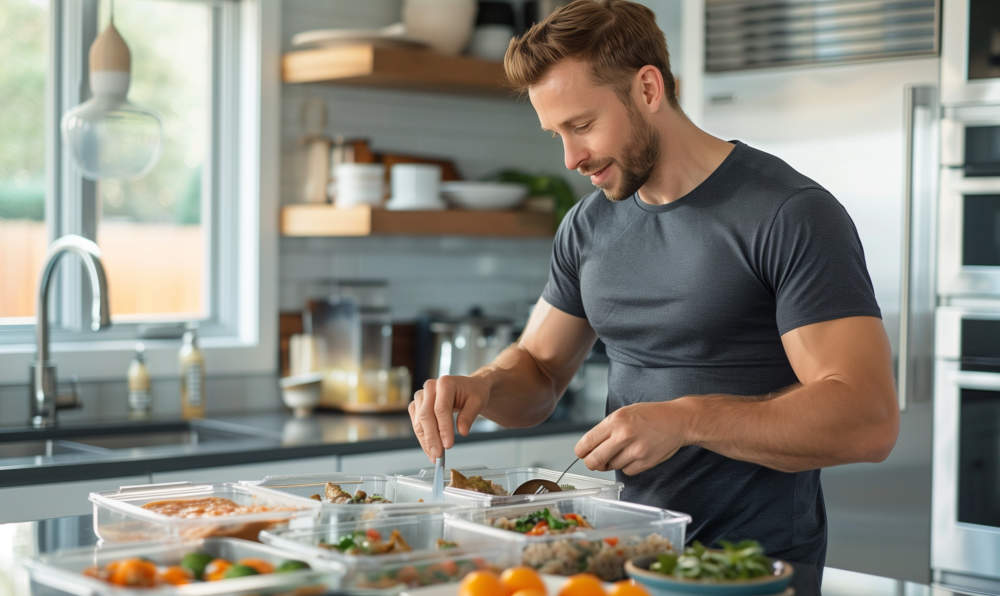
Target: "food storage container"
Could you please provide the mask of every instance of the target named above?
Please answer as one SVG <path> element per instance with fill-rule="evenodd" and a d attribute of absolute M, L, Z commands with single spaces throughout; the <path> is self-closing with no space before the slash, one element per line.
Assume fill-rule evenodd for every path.
<path fill-rule="evenodd" d="M 230 537 L 256 540 L 260 530 L 286 524 L 302 527 L 312 526 L 319 511 L 319 502 L 312 503 L 275 491 L 233 483 L 202 484 L 172 483 L 122 487 L 115 491 L 91 493 L 89 498 L 93 505 L 94 532 L 101 540 L 109 542 L 151 541 L 170 539 L 188 539 L 212 537 Z M 202 514 L 170 515 L 145 508 L 152 504 L 166 501 L 179 503 L 212 497 L 226 499 L 246 508 L 260 508 L 226 514 L 206 512 Z"/>
<path fill-rule="evenodd" d="M 230 538 L 209 538 L 204 540 L 164 543 L 144 543 L 76 548 L 38 556 L 24 561 L 31 579 L 33 594 L 70 594 L 82 596 L 119 596 L 141 594 L 187 594 L 210 595 L 233 594 L 325 594 L 339 588 L 345 569 L 336 562 L 290 556 L 277 549 L 263 544 Z M 84 569 L 96 567 L 103 569 L 109 562 L 132 558 L 144 558 L 150 560 L 161 570 L 169 566 L 179 565 L 186 554 L 200 552 L 235 563 L 246 558 L 261 559 L 277 567 L 283 562 L 296 558 L 307 563 L 312 568 L 205 582 L 196 582 L 183 586 L 164 585 L 156 589 L 118 586 L 83 574 Z"/>
<path fill-rule="evenodd" d="M 547 500 L 530 497 L 531 501 L 514 505 L 491 508 L 468 509 L 446 514 L 446 527 L 450 538 L 458 542 L 485 538 L 493 542 L 511 544 L 520 554 L 520 563 L 550 574 L 570 575 L 582 572 L 591 572 L 607 582 L 625 579 L 624 562 L 632 557 L 663 552 L 672 546 L 683 548 L 686 528 L 691 519 L 688 515 L 658 508 L 602 498 L 582 497 Z M 544 533 L 530 535 L 493 526 L 501 519 L 514 520 L 547 508 L 552 513 L 581 515 L 591 527 L 566 533 Z"/>
<path fill-rule="evenodd" d="M 259 481 L 243 481 L 242 483 L 312 500 L 313 495 L 321 497 L 320 525 L 330 520 L 348 521 L 387 516 L 415 515 L 427 513 L 439 513 L 456 509 L 454 504 L 422 500 L 421 494 L 406 487 L 400 488 L 400 477 L 381 474 L 355 474 L 334 473 L 296 476 L 269 476 Z M 325 498 L 326 483 L 333 483 L 354 497 L 360 489 L 369 497 L 381 497 L 385 500 L 369 503 L 332 503 Z"/>
<path fill-rule="evenodd" d="M 450 470 L 446 474 L 445 499 L 450 502 L 482 506 L 497 506 L 527 502 L 529 495 L 509 495 L 521 484 L 532 479 L 543 479 L 553 481 L 558 480 L 561 472 L 533 467 L 491 468 L 482 467 L 458 469 L 464 476 L 480 476 L 501 486 L 509 494 L 505 496 L 490 495 L 470 490 L 453 488 L 447 484 Z M 618 499 L 623 488 L 623 483 L 576 474 L 566 473 L 560 481 L 560 485 L 569 489 L 556 493 L 548 493 L 535 496 L 546 499 L 591 496 L 613 499 Z M 415 475 L 403 477 L 400 490 L 404 491 L 411 499 L 414 495 L 428 499 L 432 491 L 433 468 L 423 468 Z"/>
<path fill-rule="evenodd" d="M 518 560 L 510 542 L 489 541 L 480 535 L 468 535 L 454 545 L 439 545 L 438 540 L 449 540 L 442 513 L 415 516 L 385 517 L 369 520 L 345 522 L 334 521 L 310 530 L 282 529 L 261 532 L 261 540 L 290 553 L 336 561 L 348 568 L 343 585 L 346 590 L 373 590 L 397 592 L 407 588 L 459 581 L 467 572 L 487 568 L 499 571 Z M 405 552 L 390 552 L 383 554 L 354 554 L 342 552 L 336 548 L 346 537 L 368 550 L 390 541 L 395 530 L 412 550 Z"/>

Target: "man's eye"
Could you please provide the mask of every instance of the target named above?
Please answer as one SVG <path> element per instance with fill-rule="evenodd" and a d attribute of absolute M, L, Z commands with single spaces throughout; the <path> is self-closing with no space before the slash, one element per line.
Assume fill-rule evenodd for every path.
<path fill-rule="evenodd" d="M 590 128 L 591 124 L 589 121 L 588 123 L 580 125 L 574 128 L 574 132 L 578 134 L 581 134 L 587 132 Z"/>

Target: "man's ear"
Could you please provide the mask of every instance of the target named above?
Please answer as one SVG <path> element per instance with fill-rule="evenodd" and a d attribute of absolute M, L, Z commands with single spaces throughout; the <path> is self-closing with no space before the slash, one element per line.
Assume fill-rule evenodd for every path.
<path fill-rule="evenodd" d="M 662 74 L 659 69 L 651 65 L 645 65 L 634 75 L 633 86 L 636 93 L 635 97 L 641 110 L 651 114 L 658 111 L 665 97 L 665 88 Z"/>

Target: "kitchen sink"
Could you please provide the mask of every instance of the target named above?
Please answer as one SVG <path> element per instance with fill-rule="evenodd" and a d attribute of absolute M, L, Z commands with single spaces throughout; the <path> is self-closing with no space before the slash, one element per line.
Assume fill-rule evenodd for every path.
<path fill-rule="evenodd" d="M 261 436 L 260 431 L 223 422 L 198 420 L 188 421 L 121 423 L 80 427 L 60 427 L 40 430 L 30 429 L 15 429 L 7 433 L 0 433 L 0 459 L 77 454 L 112 455 L 116 452 L 137 449 L 145 451 L 177 450 L 190 451 L 194 446 L 219 447 L 263 441 L 275 442 L 275 437 Z"/>
<path fill-rule="evenodd" d="M 77 445 L 67 441 L 51 440 L 29 440 L 0 442 L 0 459 L 42 456 L 50 456 L 74 453 L 97 453 L 101 450 L 89 448 L 83 445 Z"/>
<path fill-rule="evenodd" d="M 259 440 L 259 436 L 248 432 L 239 432 L 221 429 L 192 426 L 186 429 L 165 430 L 158 432 L 148 432 L 99 434 L 73 437 L 72 441 L 86 445 L 111 450 L 139 448 L 244 442 L 254 440 Z"/>

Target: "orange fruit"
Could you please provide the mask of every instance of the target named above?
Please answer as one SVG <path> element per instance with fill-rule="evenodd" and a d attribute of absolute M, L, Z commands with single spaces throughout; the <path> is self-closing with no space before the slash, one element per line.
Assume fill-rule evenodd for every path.
<path fill-rule="evenodd" d="M 612 587 L 608 592 L 608 596 L 650 596 L 650 595 L 646 588 L 632 579 L 615 582 Z"/>
<path fill-rule="evenodd" d="M 596 575 L 585 573 L 581 573 L 569 577 L 560 589 L 557 596 L 606 596 L 601 580 Z"/>
<path fill-rule="evenodd" d="M 540 590 L 536 588 L 523 588 L 516 591 L 510 596 L 548 596 L 544 590 Z"/>
<path fill-rule="evenodd" d="M 498 576 L 494 573 L 490 571 L 475 571 L 466 575 L 461 582 L 459 588 L 458 596 L 506 596 L 505 590 Z"/>
<path fill-rule="evenodd" d="M 500 576 L 500 581 L 506 591 L 507 596 L 510 596 L 521 590 L 530 589 L 540 591 L 544 596 L 546 592 L 546 587 L 540 576 L 535 569 L 525 566 L 520 566 L 506 569 Z"/>

